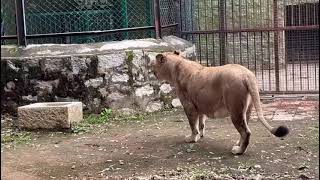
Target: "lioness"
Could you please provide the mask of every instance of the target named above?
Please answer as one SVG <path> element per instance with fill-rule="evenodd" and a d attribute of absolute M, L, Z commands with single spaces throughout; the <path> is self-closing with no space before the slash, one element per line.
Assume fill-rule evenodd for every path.
<path fill-rule="evenodd" d="M 240 140 L 232 147 L 232 154 L 244 154 L 249 143 L 251 132 L 248 126 L 248 122 L 251 114 L 252 105 L 254 105 L 259 119 L 266 128 L 273 134 L 278 137 L 283 137 L 289 133 L 288 127 L 280 126 L 276 128 L 269 125 L 264 118 L 260 103 L 260 99 L 258 87 L 255 76 L 250 70 L 240 65 L 232 64 L 216 67 L 205 67 L 193 61 L 189 61 L 181 56 L 176 51 L 172 53 L 164 53 L 156 55 L 156 62 L 152 65 L 155 76 L 160 80 L 167 81 L 176 88 L 177 94 L 183 106 L 185 112 L 188 118 L 191 129 L 191 136 L 187 137 L 186 142 L 197 142 L 200 138 L 204 136 L 205 130 L 205 124 L 206 116 L 213 118 L 220 118 L 230 116 L 235 127 L 240 134 Z"/>

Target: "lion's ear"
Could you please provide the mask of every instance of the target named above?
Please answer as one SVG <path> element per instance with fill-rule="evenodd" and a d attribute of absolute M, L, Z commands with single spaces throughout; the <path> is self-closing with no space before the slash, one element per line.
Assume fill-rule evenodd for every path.
<path fill-rule="evenodd" d="M 175 50 L 174 53 L 175 55 L 179 55 L 180 53 L 180 52 Z"/>
<path fill-rule="evenodd" d="M 165 58 L 164 58 L 163 54 L 160 54 L 156 55 L 156 60 L 162 64 L 165 62 Z"/>

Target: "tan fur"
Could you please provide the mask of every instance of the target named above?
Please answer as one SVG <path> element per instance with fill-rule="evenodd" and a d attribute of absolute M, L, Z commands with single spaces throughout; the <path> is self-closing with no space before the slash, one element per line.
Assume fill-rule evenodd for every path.
<path fill-rule="evenodd" d="M 263 125 L 271 132 L 274 130 L 265 120 L 261 108 L 257 82 L 254 74 L 246 68 L 240 65 L 232 64 L 216 67 L 205 67 L 195 62 L 187 60 L 180 56 L 176 53 L 165 53 L 157 55 L 155 64 L 153 66 L 155 74 L 158 79 L 167 81 L 176 88 L 177 94 L 184 108 L 186 114 L 188 118 L 191 129 L 191 136 L 187 137 L 186 142 L 197 142 L 204 134 L 205 124 L 204 124 L 206 116 L 213 118 L 218 118 L 230 116 L 234 125 L 240 134 L 241 138 L 232 149 L 233 154 L 241 154 L 245 152 L 249 143 L 251 132 L 247 125 L 250 115 L 252 105 L 255 106 L 258 116 Z"/>

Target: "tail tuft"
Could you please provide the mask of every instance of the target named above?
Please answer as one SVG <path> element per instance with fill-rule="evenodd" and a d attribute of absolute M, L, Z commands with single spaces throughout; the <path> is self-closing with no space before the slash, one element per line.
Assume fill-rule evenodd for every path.
<path fill-rule="evenodd" d="M 283 126 L 278 126 L 280 127 L 274 128 L 272 129 L 271 132 L 273 134 L 277 137 L 282 137 L 286 136 L 289 132 L 289 129 L 287 127 Z"/>

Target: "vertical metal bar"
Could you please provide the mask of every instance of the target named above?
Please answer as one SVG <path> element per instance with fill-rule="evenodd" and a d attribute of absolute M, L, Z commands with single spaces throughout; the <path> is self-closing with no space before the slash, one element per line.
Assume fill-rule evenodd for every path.
<path fill-rule="evenodd" d="M 198 30 L 202 30 L 201 29 L 200 23 L 201 25 L 200 16 L 200 1 L 197 1 L 197 6 L 198 14 L 197 19 L 198 25 L 197 23 L 198 27 Z M 200 63 L 202 63 L 202 55 L 201 40 L 201 34 L 199 34 L 198 37 L 199 38 L 198 41 L 199 47 L 199 51 Z"/>
<path fill-rule="evenodd" d="M 249 34 L 247 31 L 246 36 L 246 44 L 247 60 L 247 66 L 249 70 L 250 68 L 250 64 L 249 49 Z M 248 18 L 249 20 L 248 15 L 248 4 L 247 0 L 245 1 L 245 5 L 246 21 L 246 28 L 249 28 L 248 23 Z"/>
<path fill-rule="evenodd" d="M 181 38 L 181 23 L 179 23 L 177 22 L 181 22 L 181 9 L 179 8 L 181 3 L 181 0 L 176 0 L 174 1 L 175 7 L 175 22 L 178 23 L 178 25 L 176 27 L 176 35 Z"/>
<path fill-rule="evenodd" d="M 161 29 L 160 14 L 160 5 L 159 0 L 154 0 L 153 6 L 154 10 L 154 20 L 155 30 L 156 38 L 159 39 L 161 38 Z"/>
<path fill-rule="evenodd" d="M 264 66 L 263 59 L 264 59 L 263 56 L 263 33 L 264 32 L 260 31 L 260 43 L 261 59 L 261 70 L 262 84 L 262 88 L 265 92 L 264 85 L 264 68 L 263 64 Z M 260 26 L 263 25 L 263 20 L 262 7 L 262 0 L 259 1 L 260 9 L 259 7 L 260 13 L 259 11 L 260 19 L 260 23 L 262 23 Z"/>
<path fill-rule="evenodd" d="M 209 64 L 208 51 L 208 34 L 205 34 L 206 36 L 205 40 L 206 38 L 206 63 L 208 67 Z"/>
<path fill-rule="evenodd" d="M 314 15 L 313 22 L 314 20 L 313 25 L 316 25 L 318 22 L 316 22 L 316 16 L 320 16 L 319 15 L 319 13 L 318 11 L 318 15 L 316 14 L 317 10 L 318 9 L 319 9 L 319 1 L 316 5 L 316 0 L 315 3 L 313 5 L 314 8 L 312 9 L 314 9 L 313 12 Z M 316 6 L 318 3 L 318 8 Z M 319 19 L 317 20 L 319 21 Z"/>
<path fill-rule="evenodd" d="M 184 27 L 186 31 L 190 31 L 189 30 L 187 27 L 187 5 L 186 0 L 184 0 Z M 192 27 L 191 28 L 192 30 Z M 193 38 L 193 35 L 192 36 Z"/>
<path fill-rule="evenodd" d="M 271 58 L 270 43 L 270 31 L 268 31 L 267 34 L 267 47 L 268 65 L 269 63 L 268 70 L 268 77 L 269 79 L 268 78 L 269 84 L 269 90 L 272 91 L 271 84 Z M 270 27 L 270 7 L 269 9 L 270 4 L 269 0 L 267 0 L 267 15 L 268 23 L 268 27 Z"/>
<path fill-rule="evenodd" d="M 122 17 L 121 15 L 122 19 L 122 28 L 128 28 L 128 20 L 127 5 L 127 0 L 121 0 L 121 11 Z M 128 39 L 128 32 L 124 32 L 125 39 Z"/>
<path fill-rule="evenodd" d="M 228 61 L 228 47 L 229 49 L 228 44 L 228 33 L 226 32 L 224 33 L 225 39 L 225 64 L 226 64 L 230 63 Z M 226 6 L 227 8 L 226 0 L 224 0 L 224 8 L 225 18 L 224 22 L 225 26 L 224 29 L 226 30 L 228 29 L 228 25 L 227 20 L 228 19 L 227 16 L 227 11 Z"/>
<path fill-rule="evenodd" d="M 199 57 L 200 61 L 200 65 L 202 62 L 202 54 L 201 41 L 201 34 L 199 34 L 199 36 L 197 37 L 199 37 L 198 41 L 199 45 L 199 55 L 200 59 Z"/>
<path fill-rule="evenodd" d="M 254 32 L 254 62 L 255 76 L 257 75 L 257 66 L 256 68 L 257 64 L 257 60 L 256 45 L 256 32 Z"/>
<path fill-rule="evenodd" d="M 182 1 L 183 1 L 185 0 L 180 0 L 179 5 L 180 7 L 179 8 L 180 14 L 179 12 L 180 16 L 180 24 L 181 30 L 183 30 L 183 26 L 182 23 L 183 25 L 182 18 L 183 20 L 182 15 Z M 185 28 L 184 30 L 186 30 Z"/>
<path fill-rule="evenodd" d="M 239 45 L 240 51 L 239 50 L 240 59 L 240 64 L 243 65 L 242 58 L 242 34 L 243 33 L 239 32 L 239 41 L 240 47 Z M 241 12 L 241 0 L 239 0 L 239 10 L 238 8 L 239 12 L 239 29 L 242 29 L 242 22 L 241 22 L 242 20 L 241 15 L 242 17 Z"/>
<path fill-rule="evenodd" d="M 214 12 L 213 14 L 214 10 L 213 8 L 214 6 L 213 1 L 215 0 L 210 0 L 211 6 L 210 11 L 211 9 L 210 13 L 211 11 L 211 21 L 212 25 L 211 23 L 211 29 L 214 29 Z"/>
<path fill-rule="evenodd" d="M 317 76 L 319 76 L 319 74 L 317 72 L 317 64 L 319 63 L 314 63 L 315 71 L 314 69 L 315 75 L 315 90 L 317 90 L 317 85 L 320 85 L 318 83 Z"/>
<path fill-rule="evenodd" d="M 225 40 L 226 42 L 225 35 L 225 4 L 225 0 L 219 0 L 219 31 L 220 31 L 219 35 L 220 55 L 220 65 L 224 65 L 226 61 L 225 54 Z"/>
<path fill-rule="evenodd" d="M 268 73 L 269 77 L 268 75 L 269 79 L 268 78 L 269 83 L 269 90 L 272 91 L 271 86 L 271 59 L 270 44 L 270 31 L 268 31 L 267 34 L 268 35 L 267 39 L 268 43 L 267 42 L 268 46 L 267 44 L 268 52 L 267 51 L 268 55 L 268 65 L 269 63 L 268 68 L 269 73 L 268 71 Z"/>
<path fill-rule="evenodd" d="M 205 30 L 209 30 L 207 28 L 207 7 L 206 0 L 203 1 L 204 5 L 203 3 L 204 11 L 205 16 L 202 18 L 204 18 L 204 22 Z"/>
<path fill-rule="evenodd" d="M 286 91 L 288 91 L 288 74 L 287 70 L 288 72 L 288 67 L 287 65 L 288 61 L 287 56 L 288 58 L 287 53 L 287 52 L 285 49 L 285 77 Z M 286 0 L 284 0 L 284 8 L 283 6 L 284 12 L 284 17 L 285 23 L 284 21 L 284 26 L 287 26 L 288 24 L 287 18 L 288 16 L 288 11 L 287 13 L 288 9 L 286 4 Z M 285 33 L 287 33 L 286 31 Z"/>
<path fill-rule="evenodd" d="M 205 34 L 206 46 L 206 50 L 205 48 L 206 54 L 206 65 L 208 66 L 209 65 L 208 60 L 208 34 Z M 206 0 L 204 0 L 204 4 L 205 18 L 204 16 L 205 20 L 205 30 L 208 30 L 207 25 L 207 5 Z"/>
<path fill-rule="evenodd" d="M 26 30 L 25 17 L 25 13 L 24 0 L 16 0 L 16 17 L 17 33 L 18 39 L 17 37 L 18 43 L 18 45 L 22 46 L 26 46 L 27 43 L 26 38 Z"/>
<path fill-rule="evenodd" d="M 215 37 L 214 39 L 215 34 L 213 33 L 212 33 L 213 47 L 213 66 L 215 66 Z"/>
<path fill-rule="evenodd" d="M 319 23 L 319 1 L 315 0 L 313 6 L 313 25 L 317 25 L 315 24 Z M 313 63 L 315 68 L 314 72 L 315 78 L 314 77 L 315 83 L 315 90 L 318 90 L 319 92 L 319 70 L 317 73 L 317 65 L 320 65 L 317 63 Z M 314 40 L 314 42 L 313 40 L 314 46 L 318 43 Z M 319 45 L 317 48 L 319 52 Z M 317 17 L 318 23 L 316 20 Z M 318 80 L 317 78 L 318 75 Z M 318 89 L 317 87 L 318 85 Z M 318 35 L 319 37 L 319 34 Z M 319 55 L 318 56 L 319 58 Z"/>
<path fill-rule="evenodd" d="M 274 47 L 275 65 L 275 73 L 276 87 L 276 91 L 280 91 L 280 87 L 279 72 L 279 41 L 278 18 L 278 0 L 273 0 L 273 8 L 274 26 L 275 30 L 274 35 Z"/>
<path fill-rule="evenodd" d="M 260 35 L 260 43 L 261 57 L 261 63 L 262 77 L 262 88 L 265 92 L 264 83 L 264 65 L 263 58 L 264 60 L 263 47 L 263 33 L 261 30 Z"/>
<path fill-rule="evenodd" d="M 306 58 L 307 68 L 307 89 L 309 92 L 310 88 L 309 73 L 309 58 Z M 310 25 L 309 18 L 309 9 L 310 5 L 309 7 L 307 3 L 305 11 L 306 15 L 306 26 Z"/>
<path fill-rule="evenodd" d="M 292 70 L 293 86 L 293 92 L 295 89 L 295 58 L 294 60 L 293 56 L 291 56 L 292 66 Z M 292 4 L 290 5 L 291 9 L 290 7 L 291 10 L 291 13 L 290 18 L 291 16 L 290 24 L 288 25 L 292 26 L 296 26 L 294 19 L 296 18 L 294 18 L 295 16 L 294 5 Z"/>
<path fill-rule="evenodd" d="M 257 16 L 256 18 L 256 13 L 255 9 L 256 11 L 255 4 L 255 0 L 252 0 L 252 4 L 253 14 L 252 12 L 253 16 L 253 20 L 254 20 L 253 24 L 256 25 L 257 24 L 256 22 Z M 255 28 L 255 27 L 254 26 L 254 28 Z"/>
<path fill-rule="evenodd" d="M 212 62 L 213 60 L 212 65 L 215 66 L 215 48 L 214 35 L 216 34 L 212 33 L 211 36 L 212 34 Z M 214 5 L 213 4 L 213 0 L 210 0 L 211 4 L 211 9 L 210 7 L 211 11 L 211 24 L 212 22 L 211 27 L 211 29 L 214 29 L 214 18 L 215 20 L 213 12 L 214 11 L 213 9 Z"/>
<path fill-rule="evenodd" d="M 232 33 L 233 48 L 233 63 L 237 62 L 236 61 L 235 52 L 235 36 L 234 38 L 235 34 L 236 33 Z M 234 0 L 231 1 L 232 16 L 232 29 L 234 30 L 235 29 L 234 24 Z"/>
<path fill-rule="evenodd" d="M 313 5 L 313 16 L 314 22 L 313 20 L 313 25 L 316 25 L 319 21 L 319 17 L 318 18 L 318 22 L 316 22 L 316 17 L 319 16 L 319 6 L 319 1 L 315 1 L 315 2 Z M 317 84 L 319 87 L 318 80 L 319 82 L 319 78 L 317 81 L 317 76 L 319 76 L 319 71 L 317 74 L 317 67 L 318 63 L 314 63 L 315 71 L 314 69 L 315 75 L 315 90 L 317 90 Z M 316 4 L 317 6 L 318 4 L 318 8 L 316 8 Z M 317 10 L 318 10 L 318 14 L 316 14 Z M 318 49 L 319 51 L 319 47 L 318 45 Z M 317 4 L 315 3 L 317 2 L 318 2 Z M 316 43 L 316 41 L 313 42 Z"/>
<path fill-rule="evenodd" d="M 299 39 L 298 45 L 299 49 L 298 47 L 299 51 L 298 57 L 299 65 L 299 75 L 300 77 L 299 76 L 300 81 L 299 79 L 300 85 L 300 90 L 302 90 L 302 71 L 301 56 L 303 52 L 301 44 L 302 36 L 304 34 L 300 33 L 303 31 L 297 31 L 299 32 L 299 36 L 298 41 Z M 301 12 L 301 4 L 300 0 L 298 2 L 298 24 L 299 22 L 298 26 L 299 26 L 303 25 L 301 23 L 302 18 L 301 15 L 302 17 Z"/>
<path fill-rule="evenodd" d="M 191 29 L 193 32 L 194 28 L 194 21 L 193 23 L 194 19 L 193 20 L 194 16 L 194 9 L 193 8 L 194 4 L 194 0 L 191 0 L 191 5 L 190 3 L 191 8 L 190 6 L 191 14 Z M 194 39 L 194 35 L 190 36 L 192 37 L 192 42 L 195 43 Z"/>

